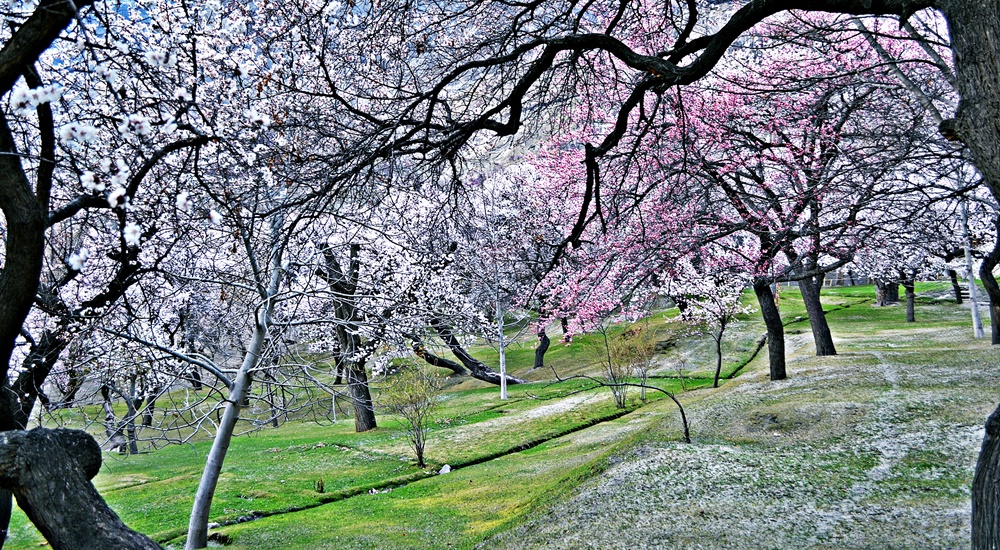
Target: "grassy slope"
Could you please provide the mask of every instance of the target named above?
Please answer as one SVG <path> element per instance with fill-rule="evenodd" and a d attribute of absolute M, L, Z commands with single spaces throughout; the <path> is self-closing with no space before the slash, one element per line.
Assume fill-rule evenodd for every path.
<path fill-rule="evenodd" d="M 789 337 L 789 381 L 767 382 L 763 362 L 716 394 L 690 404 L 691 416 L 697 419 L 694 445 L 677 444 L 677 427 L 667 418 L 637 444 L 617 455 L 615 465 L 548 510 L 544 520 L 531 520 L 491 539 L 484 548 L 657 548 L 674 547 L 757 548 L 960 548 L 968 546 L 969 486 L 985 417 L 995 406 L 1000 373 L 995 352 L 986 341 L 972 339 L 968 309 L 927 301 L 919 304 L 917 324 L 901 324 L 902 307 L 874 308 L 866 304 L 828 314 L 841 356 L 814 358 L 809 334 Z"/>
<path fill-rule="evenodd" d="M 641 506 L 637 513 L 661 510 L 654 534 L 639 530 L 628 535 L 636 540 L 652 540 L 670 531 L 664 528 L 664 513 L 697 527 L 703 518 L 708 531 L 721 520 L 738 527 L 743 516 L 724 511 L 732 504 L 712 503 L 715 484 L 730 492 L 753 492 L 752 507 L 741 512 L 751 518 L 785 502 L 850 515 L 844 497 L 856 488 L 861 499 L 887 500 L 890 511 L 918 505 L 902 497 L 918 486 L 916 495 L 948 511 L 961 532 L 975 431 L 990 407 L 997 380 L 975 367 L 989 349 L 957 328 L 968 325 L 968 311 L 953 306 L 920 305 L 917 326 L 904 326 L 902 308 L 874 308 L 859 302 L 872 297 L 870 289 L 837 289 L 825 298 L 829 310 L 838 304 L 852 307 L 829 313 L 842 357 L 819 359 L 809 357 L 809 333 L 789 335 L 791 381 L 774 385 L 759 380 L 765 366 L 759 358 L 750 365 L 747 378 L 716 391 L 705 390 L 684 395 L 692 411 L 695 445 L 676 445 L 676 410 L 663 400 L 611 422 L 608 421 L 530 449 L 431 478 L 405 458 L 408 454 L 400 427 L 388 417 L 374 433 L 353 434 L 351 421 L 321 427 L 299 423 L 234 441 L 213 510 L 213 522 L 255 513 L 314 507 L 222 528 L 236 548 L 468 548 L 485 539 L 487 548 L 510 546 L 523 538 L 527 547 L 575 546 L 565 533 L 585 533 L 591 515 L 601 516 L 602 502 L 617 502 L 616 496 Z M 439 409 L 427 456 L 434 463 L 461 466 L 616 415 L 605 391 L 569 395 L 582 385 L 579 381 L 512 388 L 514 400 L 502 404 L 495 400 L 495 389 L 466 389 L 477 385 L 471 382 L 452 389 Z M 109 459 L 96 484 L 127 523 L 162 540 L 182 533 L 207 443 L 121 460 Z M 877 440 L 892 439 L 896 416 L 907 434 L 918 429 L 934 434 L 942 429 L 909 420 L 912 415 L 951 422 L 963 434 L 957 444 L 917 452 L 878 451 Z M 761 333 L 761 325 L 752 317 L 736 325 L 726 352 L 731 371 L 748 357 Z M 783 313 L 790 333 L 808 329 L 796 292 L 783 289 Z M 940 385 L 906 376 L 916 365 L 956 365 L 956 374 Z M 667 362 L 684 356 L 694 372 L 712 363 L 705 343 L 684 343 Z M 22 516 L 15 521 L 10 548 L 31 547 L 38 539 Z M 574 372 L 572 347 L 553 345 L 550 362 L 565 376 Z M 695 492 L 687 495 L 670 484 L 645 486 L 646 478 L 675 480 Z M 873 487 L 867 482 L 875 469 L 884 465 L 889 481 Z M 369 488 L 420 480 L 390 492 L 367 494 Z M 520 372 L 530 367 L 531 350 L 511 363 Z M 865 427 L 864 418 L 894 418 L 891 425 Z M 801 517 L 801 530 L 819 532 L 818 523 Z M 611 466 L 573 497 L 568 492 Z M 827 512 L 828 531 L 841 532 L 841 525 Z M 543 509 L 560 519 L 531 522 Z M 602 533 L 617 533 L 622 527 L 598 522 Z M 962 361 L 941 347 L 948 345 L 962 349 Z M 677 379 L 657 379 L 656 384 L 679 388 Z M 917 473 L 895 476 L 893 468 L 912 468 Z M 689 543 L 709 534 L 692 528 Z M 886 382 L 886 355 L 896 384 Z M 319 494 L 313 484 L 322 477 L 327 492 Z M 801 502 L 784 493 L 801 493 L 813 496 Z M 901 391 L 908 396 L 904 408 L 895 404 Z M 934 478 L 914 486 L 914 475 Z M 623 465 L 650 470 L 640 475 Z M 581 499 L 598 498 L 581 508 Z M 579 518 L 579 510 L 598 510 Z M 775 538 L 775 544 L 799 540 Z M 676 371 L 664 365 L 663 376 Z"/>

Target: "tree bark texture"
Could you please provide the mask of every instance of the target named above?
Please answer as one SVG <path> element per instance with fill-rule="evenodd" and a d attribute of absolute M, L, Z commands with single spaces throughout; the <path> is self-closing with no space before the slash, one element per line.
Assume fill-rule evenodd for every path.
<path fill-rule="evenodd" d="M 713 388 L 718 388 L 721 374 L 722 364 L 722 350 L 721 345 L 724 329 L 715 334 L 714 336 L 716 351 L 716 360 L 717 358 L 715 373 L 714 375 Z"/>
<path fill-rule="evenodd" d="M 806 308 L 813 335 L 817 356 L 831 356 L 837 354 L 830 329 L 821 303 L 820 294 L 822 283 L 822 277 L 810 277 L 797 281 Z"/>
<path fill-rule="evenodd" d="M 885 306 L 899 302 L 899 284 L 895 282 L 886 281 L 875 278 L 874 282 L 876 293 L 876 306 Z"/>
<path fill-rule="evenodd" d="M 339 346 L 336 359 L 338 367 L 338 382 L 340 372 L 344 372 L 347 378 L 348 390 L 354 412 L 356 432 L 360 433 L 376 428 L 377 424 L 366 371 L 366 359 L 368 352 L 365 348 L 358 330 L 359 317 L 355 300 L 360 270 L 359 255 L 362 247 L 358 244 L 350 244 L 349 255 L 346 271 L 331 250 L 325 250 L 326 269 L 321 274 L 340 297 L 336 307 L 339 323 L 335 329 Z"/>
<path fill-rule="evenodd" d="M 775 306 L 774 297 L 769 282 L 759 278 L 753 286 L 767 330 L 767 338 L 770 378 L 772 380 L 782 380 L 787 377 L 786 370 L 784 347 L 784 334 L 779 309 Z"/>
<path fill-rule="evenodd" d="M 9 531 L 9 525 L 12 514 L 13 506 L 13 495 L 9 490 L 0 488 L 0 549 L 2 549 Z"/>
<path fill-rule="evenodd" d="M 354 363 L 354 367 L 347 371 L 348 388 L 354 410 L 356 432 L 359 433 L 375 429 L 377 425 L 372 397 L 370 391 L 364 362 Z"/>
<path fill-rule="evenodd" d="M 1000 406 L 987 418 L 986 431 L 977 463 L 973 482 L 972 515 L 972 550 L 995 550 L 1000 548 Z"/>
<path fill-rule="evenodd" d="M 89 480 L 96 475 L 101 465 L 101 451 L 96 441 L 83 431 L 61 429 L 51 430 L 39 428 L 28 432 L 12 431 L 0 433 L 0 486 L 14 493 L 20 507 L 55 550 L 132 549 L 160 549 L 159 545 L 147 537 L 129 529 L 106 504 Z"/>

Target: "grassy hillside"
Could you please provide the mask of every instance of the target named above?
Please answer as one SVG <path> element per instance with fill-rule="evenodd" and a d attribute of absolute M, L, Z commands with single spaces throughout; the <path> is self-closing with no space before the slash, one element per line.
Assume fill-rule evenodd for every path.
<path fill-rule="evenodd" d="M 870 286 L 825 291 L 824 301 L 841 356 L 816 359 L 797 291 L 782 288 L 782 312 L 787 324 L 790 379 L 779 384 L 766 381 L 766 354 L 760 354 L 719 390 L 704 388 L 715 357 L 703 337 L 676 338 L 681 327 L 663 315 L 649 321 L 651 329 L 680 343 L 658 361 L 654 384 L 679 393 L 691 417 L 693 444 L 680 443 L 678 417 L 673 403 L 650 393 L 650 404 L 639 403 L 636 391 L 627 412 L 615 409 L 609 393 L 580 380 L 511 387 L 511 400 L 499 402 L 496 389 L 473 381 L 451 386 L 442 396 L 428 442 L 426 471 L 415 467 L 399 420 L 381 415 L 378 430 L 355 435 L 352 420 L 323 425 L 300 421 L 234 440 L 212 510 L 212 521 L 228 524 L 212 531 L 233 548 L 528 548 L 709 546 L 716 547 L 960 547 L 968 537 L 968 488 L 984 419 L 995 405 L 1000 370 L 987 341 L 971 339 L 969 310 L 936 298 L 947 295 L 945 285 L 924 284 L 915 324 L 906 324 L 902 307 L 875 308 Z M 179 546 L 208 444 L 201 442 L 124 459 L 110 454 L 95 484 L 128 524 L 167 543 Z M 755 352 L 764 327 L 753 315 L 735 325 L 726 344 L 726 372 L 736 372 Z M 587 336 L 577 337 L 571 346 L 554 343 L 547 360 L 562 377 L 596 371 Z M 511 371 L 535 380 L 554 378 L 553 372 L 530 372 L 533 349 L 525 345 L 511 353 Z M 38 533 L 18 514 L 8 547 L 27 548 L 39 545 Z M 445 476 L 434 473 L 445 463 L 456 469 Z M 490 355 L 484 348 L 476 350 L 485 361 Z"/>

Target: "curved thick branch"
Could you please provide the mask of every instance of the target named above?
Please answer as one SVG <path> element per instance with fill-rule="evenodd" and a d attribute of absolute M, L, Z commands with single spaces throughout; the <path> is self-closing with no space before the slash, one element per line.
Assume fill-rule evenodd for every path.
<path fill-rule="evenodd" d="M 50 430 L 39 428 L 29 432 L 11 431 L 0 433 L 0 488 L 10 490 L 17 499 L 18 504 L 55 550 L 81 550 L 99 548 L 134 549 L 160 549 L 159 545 L 147 537 L 129 529 L 105 503 L 90 481 L 99 471 L 102 460 L 100 447 L 90 435 L 83 431 L 62 429 Z"/>

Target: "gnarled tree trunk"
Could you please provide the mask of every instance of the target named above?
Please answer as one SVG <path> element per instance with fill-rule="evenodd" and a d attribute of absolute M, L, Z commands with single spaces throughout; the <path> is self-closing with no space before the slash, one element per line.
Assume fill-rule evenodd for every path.
<path fill-rule="evenodd" d="M 13 492 L 20 507 L 55 550 L 132 549 L 160 549 L 159 545 L 147 537 L 129 529 L 105 503 L 90 481 L 99 471 L 102 459 L 100 447 L 92 437 L 83 431 L 61 429 L 51 430 L 39 428 L 29 432 L 11 431 L 0 433 L 0 487 Z"/>
<path fill-rule="evenodd" d="M 420 341 L 415 341 L 412 346 L 416 356 L 422 359 L 430 365 L 436 367 L 447 369 L 458 375 L 467 375 L 468 371 L 465 367 L 453 361 L 439 357 L 428 351 Z"/>
<path fill-rule="evenodd" d="M 1000 26 L 1000 1 L 941 0 L 938 6 L 947 20 L 955 64 L 956 84 L 961 100 L 953 125 L 958 137 L 972 152 L 975 164 L 994 197 L 1000 197 L 1000 87 L 1000 46 L 997 40 L 997 30 Z M 1000 548 L 1000 499 L 997 494 L 1000 490 L 1000 451 L 997 447 L 1000 440 L 1000 414 L 994 411 L 987 423 L 987 432 L 980 455 L 973 490 L 972 546 L 974 550 Z"/>
<path fill-rule="evenodd" d="M 1000 406 L 987 418 L 986 431 L 976 467 L 973 483 L 972 514 L 972 549 L 977 550 L 995 550 L 1000 547 L 1000 515 L 996 514 L 1000 508 Z"/>

